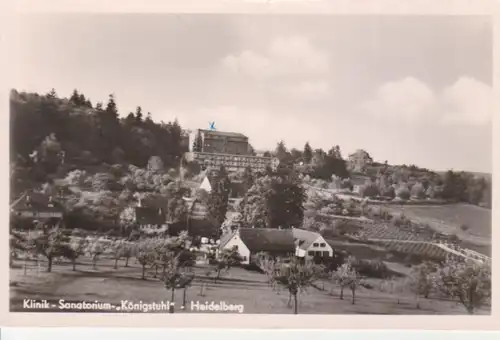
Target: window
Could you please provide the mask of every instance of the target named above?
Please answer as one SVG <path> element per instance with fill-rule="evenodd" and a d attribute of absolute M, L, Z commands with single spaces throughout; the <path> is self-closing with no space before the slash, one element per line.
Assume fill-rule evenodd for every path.
<path fill-rule="evenodd" d="M 308 255 L 310 256 L 314 256 L 314 253 L 316 252 L 312 251 L 308 251 Z"/>
<path fill-rule="evenodd" d="M 242 257 L 243 261 L 246 261 L 248 259 L 246 258 L 248 257 L 244 256 Z"/>
<path fill-rule="evenodd" d="M 327 245 L 324 243 L 320 243 L 320 247 L 324 247 Z"/>
<path fill-rule="evenodd" d="M 315 247 L 318 247 L 318 243 L 313 243 L 314 248 Z"/>

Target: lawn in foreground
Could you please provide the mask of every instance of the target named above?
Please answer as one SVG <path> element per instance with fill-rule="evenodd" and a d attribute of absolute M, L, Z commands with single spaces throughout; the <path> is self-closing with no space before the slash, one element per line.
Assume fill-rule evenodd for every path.
<path fill-rule="evenodd" d="M 38 276 L 34 269 L 25 276 L 22 269 L 11 269 L 11 311 L 22 311 L 22 301 L 27 298 L 56 300 L 63 299 L 68 301 L 108 302 L 119 306 L 122 300 L 128 300 L 136 303 L 165 302 L 170 300 L 171 292 L 166 290 L 161 282 L 150 275 L 147 280 L 141 280 L 141 268 L 135 264 L 128 268 L 122 266 L 115 270 L 112 265 L 112 261 L 101 261 L 97 271 L 93 270 L 91 264 L 87 261 L 78 266 L 76 272 L 71 271 L 71 266 L 55 265 L 53 273 L 41 272 Z M 190 310 L 191 302 L 224 302 L 228 304 L 244 304 L 244 313 L 293 314 L 293 308 L 288 305 L 289 294 L 284 290 L 277 292 L 268 286 L 264 275 L 239 268 L 233 268 L 216 283 L 204 277 L 207 268 L 195 268 L 195 272 L 198 277 L 187 291 L 185 311 L 179 309 L 182 304 L 183 290 L 176 291 L 175 298 L 176 312 L 196 312 Z M 360 288 L 357 292 L 356 304 L 351 304 L 351 294 L 346 290 L 344 300 L 339 300 L 339 288 L 330 289 L 327 282 L 324 291 L 311 287 L 299 296 L 299 314 L 440 314 L 444 315 L 457 314 L 466 314 L 464 309 L 454 302 L 429 299 L 420 301 L 420 309 L 415 308 L 415 301 L 413 297 L 386 293 L 373 289 Z M 202 282 L 206 282 L 203 295 L 200 295 Z M 490 314 L 487 309 L 479 314 Z M 62 310 L 50 310 L 55 313 Z"/>

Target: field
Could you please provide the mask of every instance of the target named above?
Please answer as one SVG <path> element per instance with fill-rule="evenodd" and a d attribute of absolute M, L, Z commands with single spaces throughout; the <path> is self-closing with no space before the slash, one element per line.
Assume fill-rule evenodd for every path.
<path fill-rule="evenodd" d="M 386 207 L 394 212 L 402 212 L 407 217 L 418 222 L 426 223 L 432 228 L 440 232 L 451 234 L 456 234 L 461 239 L 479 245 L 490 245 L 492 232 L 492 219 L 491 210 L 475 206 L 464 204 L 454 204 L 452 205 L 428 206 L 388 206 Z M 465 226 L 467 230 L 462 230 L 461 226 Z"/>
<path fill-rule="evenodd" d="M 429 241 L 431 240 L 430 236 L 425 233 L 418 233 L 407 230 L 405 230 L 401 227 L 397 227 L 386 223 L 372 223 L 374 224 L 365 223 L 363 229 L 359 233 L 358 237 L 362 239 L 389 239 L 393 240 L 416 241 Z"/>
<path fill-rule="evenodd" d="M 109 259 L 101 259 L 96 270 L 92 269 L 90 259 L 83 258 L 77 265 L 76 271 L 72 271 L 71 264 L 55 263 L 52 273 L 38 272 L 33 266 L 24 274 L 22 261 L 16 261 L 16 268 L 10 270 L 11 294 L 11 311 L 23 311 L 23 300 L 28 298 L 33 299 L 46 299 L 56 304 L 59 299 L 70 301 L 106 302 L 119 306 L 122 300 L 147 303 L 170 300 L 171 292 L 165 289 L 160 281 L 151 275 L 155 273 L 151 270 L 146 280 L 141 280 L 141 268 L 131 259 L 129 268 L 124 267 L 122 260 L 118 269 L 113 269 L 113 261 Z M 371 289 L 360 287 L 356 292 L 356 304 L 351 304 L 351 294 L 346 289 L 344 301 L 339 299 L 339 288 L 327 282 L 317 283 L 316 288 L 311 287 L 299 296 L 299 314 L 438 314 L 444 315 L 457 314 L 466 314 L 465 309 L 455 302 L 433 298 L 419 301 L 420 308 L 416 308 L 414 297 L 411 293 L 391 292 L 381 288 L 386 284 L 384 280 L 368 279 Z M 244 305 L 243 313 L 267 313 L 292 314 L 294 309 L 288 305 L 289 294 L 285 291 L 276 292 L 267 284 L 265 275 L 240 268 L 233 268 L 222 276 L 220 280 L 216 283 L 205 275 L 207 267 L 198 266 L 193 269 L 196 277 L 192 285 L 186 292 L 186 310 L 181 310 L 183 295 L 182 290 L 176 291 L 175 300 L 176 312 L 191 312 L 191 302 L 221 302 Z M 490 314 L 490 309 L 479 310 L 477 314 Z M 47 311 L 55 312 L 62 311 L 56 308 Z M 205 288 L 201 293 L 202 282 Z"/>

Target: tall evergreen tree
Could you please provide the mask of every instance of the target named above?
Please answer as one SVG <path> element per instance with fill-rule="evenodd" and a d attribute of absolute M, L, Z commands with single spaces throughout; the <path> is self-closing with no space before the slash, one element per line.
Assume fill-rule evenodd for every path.
<path fill-rule="evenodd" d="M 86 99 L 84 95 L 85 94 L 80 93 L 79 96 L 78 105 L 82 106 L 85 105 L 87 100 Z"/>
<path fill-rule="evenodd" d="M 201 132 L 199 129 L 198 131 L 193 142 L 193 151 L 196 152 L 202 152 L 202 148 L 203 142 Z"/>
<path fill-rule="evenodd" d="M 57 98 L 57 94 L 54 88 L 52 88 L 50 92 L 45 96 L 48 98 Z"/>
<path fill-rule="evenodd" d="M 230 191 L 230 181 L 227 172 L 222 164 L 212 182 L 212 190 L 210 194 L 208 206 L 208 214 L 209 218 L 215 226 L 220 227 L 224 221 L 226 217 L 228 206 Z"/>
<path fill-rule="evenodd" d="M 243 180 L 245 187 L 245 192 L 247 191 L 253 186 L 255 179 L 250 166 L 248 166 L 244 169 L 243 176 Z"/>
<path fill-rule="evenodd" d="M 277 145 L 275 152 L 276 157 L 283 163 L 288 157 L 288 151 L 283 140 L 281 140 Z"/>
<path fill-rule="evenodd" d="M 335 147 L 335 158 L 339 159 L 343 159 L 342 156 L 341 152 L 340 147 L 341 146 L 337 145 Z"/>
<path fill-rule="evenodd" d="M 309 143 L 310 142 L 307 142 L 304 147 L 303 157 L 304 161 L 306 164 L 310 164 L 310 163 L 312 159 L 312 149 Z"/>
<path fill-rule="evenodd" d="M 109 94 L 109 99 L 105 110 L 106 112 L 110 117 L 111 118 L 118 118 L 118 111 L 115 99 L 113 94 Z"/>
<path fill-rule="evenodd" d="M 137 123 L 142 123 L 143 115 L 141 106 L 139 106 L 136 108 L 135 117 Z"/>
<path fill-rule="evenodd" d="M 78 89 L 74 89 L 74 90 L 70 98 L 70 102 L 75 105 L 77 106 L 81 105 L 80 100 L 80 95 L 77 90 Z"/>

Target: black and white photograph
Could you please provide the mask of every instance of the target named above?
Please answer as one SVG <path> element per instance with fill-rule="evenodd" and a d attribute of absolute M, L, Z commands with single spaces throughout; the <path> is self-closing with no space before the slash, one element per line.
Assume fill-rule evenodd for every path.
<path fill-rule="evenodd" d="M 384 15 L 197 13 L 21 13 L 14 24 L 15 49 L 9 51 L 11 63 L 10 103 L 9 296 L 11 313 L 216 314 L 429 315 L 492 315 L 493 17 L 480 15 Z"/>

